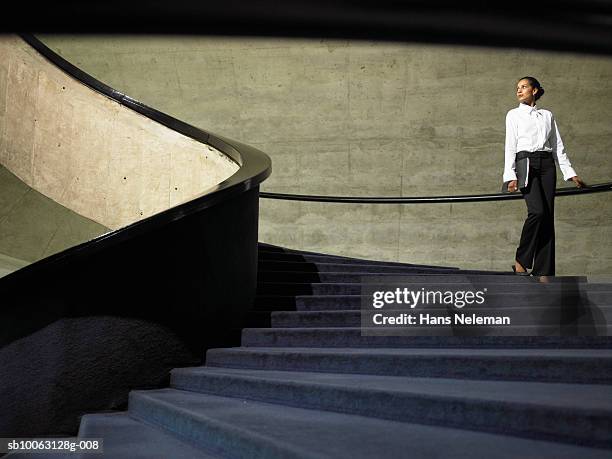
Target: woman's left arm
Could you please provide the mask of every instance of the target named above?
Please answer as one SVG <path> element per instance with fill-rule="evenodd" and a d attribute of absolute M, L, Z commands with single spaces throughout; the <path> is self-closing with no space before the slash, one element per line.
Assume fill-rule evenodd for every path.
<path fill-rule="evenodd" d="M 554 115 L 551 114 L 551 136 L 550 143 L 562 173 L 565 181 L 572 180 L 576 185 L 578 187 L 586 186 L 582 180 L 577 175 L 571 164 L 567 155 L 565 152 L 564 145 L 561 138 Z"/>

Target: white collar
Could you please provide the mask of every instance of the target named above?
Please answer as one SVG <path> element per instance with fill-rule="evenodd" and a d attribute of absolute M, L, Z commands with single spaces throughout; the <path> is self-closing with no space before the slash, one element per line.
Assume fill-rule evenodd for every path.
<path fill-rule="evenodd" d="M 529 113 L 535 112 L 536 114 L 538 113 L 538 109 L 537 104 L 532 107 L 532 106 L 522 103 L 519 104 L 519 109 L 527 110 L 528 114 Z"/>

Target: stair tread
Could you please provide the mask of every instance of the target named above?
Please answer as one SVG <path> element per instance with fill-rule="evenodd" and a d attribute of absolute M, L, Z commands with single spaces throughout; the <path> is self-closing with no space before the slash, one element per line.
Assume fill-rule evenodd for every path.
<path fill-rule="evenodd" d="M 206 355 L 206 365 L 214 367 L 295 371 L 306 371 L 407 376 L 492 380 L 533 381 L 602 384 L 612 384 L 612 350 L 588 349 L 516 349 L 374 348 L 295 348 L 237 347 L 224 349 L 209 349 Z"/>
<path fill-rule="evenodd" d="M 391 398 L 393 394 L 401 394 L 432 397 L 469 399 L 474 401 L 497 402 L 565 409 L 592 414 L 598 413 L 612 418 L 612 388 L 607 385 L 502 381 L 462 380 L 458 379 L 332 373 L 225 368 L 223 367 L 198 367 L 180 368 L 172 370 L 172 378 L 183 375 L 203 377 L 211 375 L 262 381 L 273 384 L 288 383 L 307 390 L 331 388 L 349 390 L 356 393 L 371 392 L 384 392 Z"/>
<path fill-rule="evenodd" d="M 357 296 L 363 293 L 363 285 L 357 281 L 345 282 L 320 282 L 320 279 L 312 282 L 281 282 L 277 280 L 268 282 L 260 279 L 257 285 L 257 301 L 261 301 L 260 297 L 282 296 L 280 297 L 313 295 L 320 296 Z M 508 281 L 500 283 L 481 283 L 480 287 L 489 289 L 487 294 L 495 295 L 509 293 L 520 294 L 527 296 L 537 293 L 572 294 L 589 293 L 608 294 L 612 293 L 612 284 L 596 284 L 580 283 L 568 289 L 565 284 L 548 284 L 512 282 Z M 450 290 L 469 287 L 465 284 L 443 285 L 442 283 L 430 284 L 418 284 L 418 288 L 442 288 Z M 368 285 L 368 289 L 375 289 L 377 284 L 388 288 L 391 283 L 373 283 Z M 473 290 L 475 286 L 470 283 L 469 288 Z"/>
<path fill-rule="evenodd" d="M 319 263 L 348 264 L 356 264 L 370 266 L 416 267 L 420 267 L 445 269 L 456 271 L 460 268 L 434 265 L 406 263 L 387 261 L 381 261 L 362 259 L 353 259 L 327 255 L 297 254 L 284 254 L 276 252 L 260 252 L 258 256 L 258 261 L 268 263 L 273 263 L 277 262 L 318 264 Z"/>
<path fill-rule="evenodd" d="M 300 325 L 265 328 L 244 328 L 241 337 L 265 334 L 271 336 L 282 334 L 288 336 L 301 334 L 313 337 L 318 335 L 337 336 L 347 338 L 353 338 L 358 335 L 367 338 L 388 338 L 437 337 L 483 337 L 512 338 L 531 337 L 537 339 L 543 337 L 554 337 L 563 338 L 567 337 L 561 334 L 562 324 L 497 325 L 431 325 L 363 327 L 354 326 L 357 324 L 327 326 L 316 324 L 309 326 Z M 579 324 L 571 326 L 579 337 L 612 337 L 612 325 L 602 324 Z"/>
<path fill-rule="evenodd" d="M 317 300 L 348 299 L 361 300 L 361 298 L 371 298 L 371 295 L 351 294 L 317 294 L 277 295 L 259 294 L 257 296 L 260 301 L 268 298 L 273 299 L 285 298 L 300 299 L 305 299 L 313 301 Z M 524 292 L 506 291 L 499 292 L 492 292 L 488 293 L 488 296 L 498 295 L 504 297 L 511 298 L 524 295 Z M 586 293 L 590 295 L 608 294 L 612 292 L 612 286 L 609 292 L 605 291 L 588 291 L 588 286 L 584 285 L 580 290 L 586 289 Z M 546 292 L 529 293 L 531 297 L 544 298 L 550 295 Z M 610 304 L 612 304 L 612 298 L 610 298 Z M 521 290 L 525 286 L 520 286 Z"/>
<path fill-rule="evenodd" d="M 460 349 L 420 348 L 413 349 L 407 348 L 338 348 L 284 347 L 273 348 L 259 347 L 255 348 L 245 347 L 211 349 L 207 352 L 226 353 L 259 354 L 263 353 L 276 354 L 305 354 L 328 355 L 385 356 L 458 356 L 506 358 L 514 358 L 521 359 L 527 357 L 531 358 L 606 359 L 612 359 L 612 349 L 484 349 L 464 348 Z"/>
<path fill-rule="evenodd" d="M 475 285 L 482 285 L 490 288 L 494 287 L 498 288 L 509 287 L 519 289 L 530 288 L 544 292 L 548 290 L 556 291 L 568 288 L 564 285 L 559 283 L 542 284 L 534 282 L 533 283 L 517 281 L 508 281 L 506 282 L 485 282 Z M 357 282 L 331 282 L 327 281 L 319 282 L 315 282 L 271 281 L 265 280 L 258 282 L 258 285 L 265 286 L 272 286 L 277 285 L 285 287 L 290 286 L 298 287 L 313 286 L 333 286 L 354 287 L 361 288 L 364 284 Z M 612 292 L 612 284 L 595 284 L 581 283 L 574 286 L 579 291 L 597 291 Z M 469 287 L 474 288 L 475 284 L 458 282 L 452 283 L 434 283 L 431 282 L 418 284 L 419 288 L 447 286 L 452 287 Z M 368 283 L 367 285 L 372 288 L 377 285 L 386 286 L 397 284 L 400 282 L 387 281 L 389 282 Z M 355 290 L 356 293 L 342 294 L 346 296 L 361 296 L 360 290 Z M 520 293 L 520 292 L 509 290 L 501 290 L 496 293 Z M 329 296 L 329 293 L 317 293 L 313 292 L 313 295 L 320 296 Z M 332 273 L 321 273 L 324 274 L 334 274 Z"/>
<path fill-rule="evenodd" d="M 426 281 L 422 282 L 418 281 L 406 282 L 390 280 L 386 282 L 368 282 L 366 286 L 373 288 L 378 285 L 385 286 L 400 284 L 407 286 L 417 284 L 418 288 L 423 287 L 438 287 L 442 285 L 446 286 L 463 287 L 469 287 L 473 288 L 478 285 L 496 287 L 503 287 L 532 288 L 549 289 L 576 288 L 580 290 L 586 290 L 603 291 L 608 292 L 612 291 L 612 284 L 591 284 L 584 282 L 578 282 L 569 286 L 560 282 L 552 282 L 548 284 L 543 284 L 538 282 L 520 281 L 513 279 L 501 282 L 487 281 L 478 283 L 466 282 L 448 282 Z M 337 286 L 361 288 L 364 284 L 355 281 L 347 282 L 313 281 L 267 280 L 258 281 L 258 285 L 264 287 L 270 287 L 274 286 L 287 287 L 291 286 L 296 287 L 318 286 L 326 287 Z M 343 274 L 359 275 L 359 273 L 339 273 Z M 352 293 L 349 295 L 361 295 L 361 293 Z M 322 274 L 335 274 L 333 273 L 319 273 Z M 313 292 L 313 294 L 320 295 L 326 294 L 318 294 Z M 309 274 L 318 274 L 316 273 L 306 273 Z"/>
<path fill-rule="evenodd" d="M 387 306 L 378 310 L 382 313 L 387 312 L 402 313 L 435 313 L 433 312 L 444 313 L 452 312 L 461 313 L 469 313 L 473 311 L 477 311 L 481 312 L 486 311 L 496 312 L 503 311 L 523 311 L 528 307 L 520 305 L 497 306 L 492 307 L 485 304 L 481 306 L 470 305 L 464 308 L 456 308 L 451 305 L 427 305 L 428 309 L 422 308 L 415 308 L 413 309 Z M 308 317 L 321 315 L 330 317 L 335 316 L 354 316 L 359 317 L 362 312 L 360 309 L 343 309 L 305 310 L 276 310 L 264 311 L 260 309 L 256 312 L 268 312 L 274 316 Z M 564 307 L 567 308 L 567 305 L 548 304 L 546 305 L 535 305 L 529 306 L 540 310 L 555 309 Z M 597 308 L 612 308 L 612 299 L 609 305 L 596 304 Z M 374 312 L 369 310 L 363 310 L 364 314 Z M 441 306 L 436 309 L 432 306 Z"/>
<path fill-rule="evenodd" d="M 396 265 L 413 266 L 424 266 L 438 268 L 459 270 L 459 268 L 446 266 L 414 264 L 389 261 L 374 260 L 363 258 L 351 257 L 344 255 L 337 255 L 318 252 L 306 251 L 275 246 L 259 242 L 258 245 L 258 256 L 260 257 L 270 255 L 305 256 L 322 257 L 346 261 L 351 261 L 369 263 L 387 263 Z"/>
<path fill-rule="evenodd" d="M 425 347 L 429 348 L 454 347 L 502 347 L 553 348 L 591 348 L 595 347 L 605 349 L 612 347 L 612 336 L 590 336 L 586 335 L 566 336 L 533 336 L 533 333 L 524 335 L 492 336 L 474 336 L 432 335 L 431 330 L 424 330 L 423 335 L 399 336 L 363 336 L 361 327 L 320 327 L 302 328 L 295 327 L 291 328 L 245 328 L 242 332 L 242 347 L 314 347 L 318 348 L 373 347 L 387 348 L 392 347 Z"/>
<path fill-rule="evenodd" d="M 447 268 L 423 265 L 397 265 L 380 263 L 376 264 L 352 261 L 342 263 L 332 262 L 335 260 L 319 261 L 311 261 L 271 260 L 259 259 L 258 264 L 260 270 L 274 272 L 314 272 L 327 269 L 331 272 L 351 272 L 350 270 L 358 268 L 362 269 L 366 269 L 370 272 L 382 269 L 384 273 L 387 270 L 397 270 L 398 275 L 405 272 L 410 273 L 416 269 L 433 270 L 433 272 L 442 271 L 445 273 L 453 273 L 457 271 L 455 268 Z M 332 268 L 338 270 L 333 271 Z"/>
<path fill-rule="evenodd" d="M 426 308 L 404 309 L 386 307 L 382 310 L 350 309 L 315 308 L 304 311 L 300 307 L 298 311 L 270 311 L 266 325 L 270 325 L 274 328 L 279 327 L 291 328 L 298 327 L 305 328 L 328 327 L 356 327 L 368 324 L 374 326 L 374 319 L 380 321 L 382 317 L 404 317 L 405 313 L 417 317 L 424 315 L 441 318 L 468 317 L 475 315 L 479 317 L 487 316 L 508 318 L 513 327 L 521 327 L 538 326 L 540 331 L 545 326 L 558 327 L 562 323 L 566 323 L 570 320 L 576 324 L 589 325 L 603 331 L 612 320 L 612 305 L 608 306 L 589 304 L 585 300 L 586 304 L 571 308 L 561 302 L 556 304 L 532 306 L 533 307 L 492 305 L 482 306 L 471 306 L 461 309 L 446 305 L 433 305 Z"/>
<path fill-rule="evenodd" d="M 424 269 L 424 272 L 416 272 L 407 274 L 401 273 L 397 273 L 397 278 L 413 277 L 420 280 L 436 279 L 437 281 L 446 279 L 449 282 L 481 280 L 496 280 L 502 282 L 506 279 L 515 282 L 527 282 L 540 283 L 538 276 L 519 276 L 506 272 L 493 271 L 471 270 L 451 270 L 451 272 L 446 268 L 434 268 L 418 266 L 404 266 L 407 268 Z M 548 278 L 549 283 L 563 283 L 584 282 L 588 282 L 588 276 L 552 276 Z M 261 269 L 260 271 L 272 273 L 276 272 L 281 273 L 310 273 L 313 271 L 290 271 L 274 269 Z M 380 277 L 393 277 L 393 273 L 380 273 Z M 346 272 L 342 271 L 337 272 L 331 271 L 327 273 L 336 273 L 340 274 L 347 273 L 355 274 L 349 271 Z M 345 264 L 335 264 L 331 264 L 343 269 Z M 313 265 L 312 263 L 305 263 L 304 266 Z M 370 266 L 357 264 L 354 266 Z M 439 269 L 442 272 L 434 272 Z M 598 282 L 601 283 L 610 283 L 608 282 Z M 430 269 L 433 272 L 429 273 Z"/>
<path fill-rule="evenodd" d="M 211 429 L 217 432 L 224 428 L 231 429 L 231 435 L 243 438 L 261 448 L 249 449 L 253 457 L 269 457 L 275 454 L 266 454 L 265 447 L 274 448 L 272 452 L 285 457 L 354 457 L 358 458 L 385 457 L 405 457 L 409 449 L 411 457 L 424 459 L 445 456 L 452 450 L 455 458 L 525 457 L 525 450 L 538 457 L 573 458 L 603 458 L 609 456 L 609 450 L 584 447 L 547 441 L 520 438 L 503 435 L 369 418 L 363 416 L 292 407 L 238 398 L 199 394 L 171 389 L 132 393 L 134 398 L 141 398 L 142 403 L 157 404 L 174 413 L 186 416 L 198 423 L 201 429 Z M 146 409 L 140 408 L 138 415 L 146 415 Z"/>
<path fill-rule="evenodd" d="M 165 459 L 169 458 L 178 459 L 212 459 L 218 457 L 178 438 L 162 428 L 152 426 L 129 416 L 127 412 L 91 414 L 83 416 L 79 433 L 79 438 L 104 438 L 104 457 L 116 459 Z"/>

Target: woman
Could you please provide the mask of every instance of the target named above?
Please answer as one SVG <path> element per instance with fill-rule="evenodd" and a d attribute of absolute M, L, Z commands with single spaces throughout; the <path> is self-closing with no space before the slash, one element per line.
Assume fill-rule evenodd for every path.
<path fill-rule="evenodd" d="M 522 230 L 520 242 L 516 252 L 515 262 L 511 269 L 518 275 L 530 275 L 527 270 L 533 268 L 530 274 L 541 276 L 544 281 L 547 275 L 555 275 L 554 204 L 556 181 L 556 159 L 563 175 L 564 180 L 574 182 L 578 188 L 585 186 L 584 182 L 577 176 L 567 156 L 553 115 L 550 111 L 539 108 L 535 103 L 544 93 L 544 89 L 534 77 L 524 77 L 518 81 L 516 94 L 520 106 L 509 111 L 506 118 L 505 161 L 503 177 L 504 182 L 508 182 L 508 191 L 513 192 L 519 188 L 516 170 L 516 161 L 527 159 L 528 166 L 525 177 L 521 177 L 520 188 L 527 205 L 528 214 Z"/>

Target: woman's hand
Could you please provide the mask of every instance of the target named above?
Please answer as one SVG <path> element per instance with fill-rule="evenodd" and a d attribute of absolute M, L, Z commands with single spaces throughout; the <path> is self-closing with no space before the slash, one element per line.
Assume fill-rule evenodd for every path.
<path fill-rule="evenodd" d="M 513 180 L 509 182 L 508 186 L 508 190 L 509 192 L 513 192 L 517 190 L 518 186 L 518 182 L 517 180 Z"/>
<path fill-rule="evenodd" d="M 581 188 L 588 186 L 577 176 L 575 176 L 570 179 L 575 183 L 576 187 Z"/>

